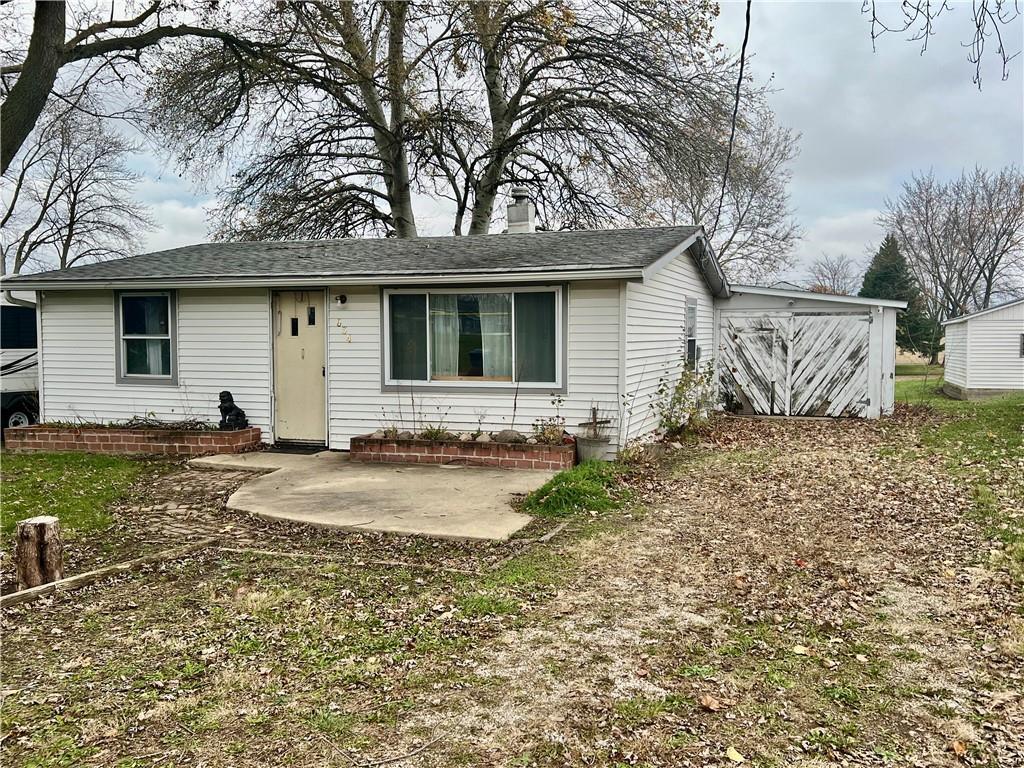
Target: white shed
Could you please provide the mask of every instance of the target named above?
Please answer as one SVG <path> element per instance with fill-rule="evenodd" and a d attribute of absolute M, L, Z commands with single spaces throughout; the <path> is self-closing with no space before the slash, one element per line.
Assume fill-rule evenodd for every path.
<path fill-rule="evenodd" d="M 1024 297 L 984 310 L 945 321 L 945 363 L 944 390 L 948 395 L 960 399 L 970 399 L 1024 390 Z"/>
<path fill-rule="evenodd" d="M 716 343 L 719 378 L 727 407 L 740 412 L 762 415 L 812 416 L 855 416 L 873 418 L 892 412 L 894 396 L 896 313 L 906 306 L 905 302 L 813 293 L 785 286 L 769 287 L 737 285 L 728 299 L 716 299 Z"/>

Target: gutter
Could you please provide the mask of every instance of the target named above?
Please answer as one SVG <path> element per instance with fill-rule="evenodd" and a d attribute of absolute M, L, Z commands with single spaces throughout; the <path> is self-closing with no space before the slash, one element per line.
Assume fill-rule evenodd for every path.
<path fill-rule="evenodd" d="M 494 272 L 374 275 L 296 275 L 260 277 L 203 277 L 129 278 L 54 280 L 33 280 L 27 276 L 16 283 L 18 290 L 38 290 L 140 289 L 190 287 L 203 288 L 253 287 L 289 288 L 296 287 L 367 285 L 424 285 L 474 283 L 514 283 L 548 281 L 562 282 L 567 281 L 643 278 L 642 268 L 609 268 L 603 269 L 525 272 Z M 8 293 L 13 289 L 5 288 L 4 293 Z"/>

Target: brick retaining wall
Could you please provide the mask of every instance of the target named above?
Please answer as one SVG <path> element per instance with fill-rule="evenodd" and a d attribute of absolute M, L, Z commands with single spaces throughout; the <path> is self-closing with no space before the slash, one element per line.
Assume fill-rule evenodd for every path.
<path fill-rule="evenodd" d="M 371 436 L 361 436 L 350 439 L 350 460 L 365 462 L 400 463 L 451 464 L 492 467 L 507 469 L 531 469 L 557 471 L 571 468 L 575 462 L 575 445 L 551 445 L 443 440 L 375 438 Z"/>
<path fill-rule="evenodd" d="M 261 432 L 258 427 L 232 431 L 206 430 L 127 429 L 112 427 L 67 427 L 47 425 L 34 425 L 4 429 L 5 448 L 14 452 L 73 451 L 114 454 L 149 454 L 195 456 L 199 455 L 239 453 L 253 449 L 259 445 Z"/>

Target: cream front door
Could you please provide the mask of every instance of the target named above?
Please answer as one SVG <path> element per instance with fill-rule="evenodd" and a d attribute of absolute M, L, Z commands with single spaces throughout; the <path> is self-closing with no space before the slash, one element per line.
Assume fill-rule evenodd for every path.
<path fill-rule="evenodd" d="M 326 437 L 325 398 L 325 331 L 326 323 L 324 293 L 321 289 L 308 291 L 277 291 L 273 296 L 274 343 L 275 435 L 277 439 L 324 442 Z"/>

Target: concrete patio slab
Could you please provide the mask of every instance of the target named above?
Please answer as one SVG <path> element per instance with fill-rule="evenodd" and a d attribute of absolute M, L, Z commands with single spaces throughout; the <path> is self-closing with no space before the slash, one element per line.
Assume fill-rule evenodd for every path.
<path fill-rule="evenodd" d="M 463 539 L 504 540 L 529 523 L 531 517 L 514 512 L 509 504 L 513 494 L 527 493 L 543 484 L 553 473 L 540 471 L 496 470 L 474 467 L 365 464 L 348 461 L 347 454 L 327 451 L 312 455 L 256 453 L 207 457 L 192 460 L 189 465 L 214 469 L 274 470 L 245 484 L 228 499 L 227 508 L 275 520 L 285 520 L 325 527 Z"/>

